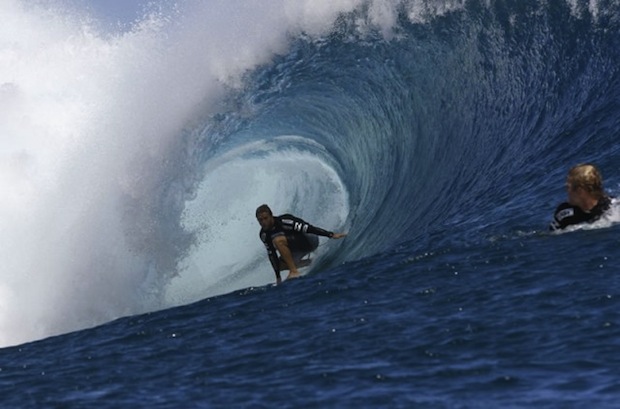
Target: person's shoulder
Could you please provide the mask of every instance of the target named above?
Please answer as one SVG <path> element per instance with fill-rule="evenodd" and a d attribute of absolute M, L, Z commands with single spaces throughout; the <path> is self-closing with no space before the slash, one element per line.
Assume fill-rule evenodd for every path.
<path fill-rule="evenodd" d="M 560 221 L 568 217 L 574 216 L 576 208 L 577 207 L 572 205 L 567 202 L 564 202 L 557 206 L 557 207 L 554 213 L 554 217 L 559 221 Z"/>
<path fill-rule="evenodd" d="M 300 218 L 294 215 L 290 214 L 286 213 L 288 214 L 284 214 L 277 217 L 277 220 L 284 223 L 285 224 L 289 224 L 293 222 L 302 222 L 304 221 Z"/>
<path fill-rule="evenodd" d="M 577 208 L 573 206 L 566 202 L 564 202 L 557 206 L 552 220 L 549 226 L 549 230 L 553 231 L 560 230 L 565 228 L 569 225 L 577 223 L 576 211 L 577 213 Z"/>
<path fill-rule="evenodd" d="M 607 195 L 606 195 L 602 197 L 601 197 L 594 208 L 589 212 L 593 215 L 592 216 L 597 218 L 602 216 L 605 213 L 611 209 L 613 197 L 611 197 Z"/>
<path fill-rule="evenodd" d="M 598 204 L 602 207 L 604 211 L 609 209 L 611 206 L 612 202 L 615 198 L 615 197 L 607 195 L 604 195 L 600 200 Z"/>

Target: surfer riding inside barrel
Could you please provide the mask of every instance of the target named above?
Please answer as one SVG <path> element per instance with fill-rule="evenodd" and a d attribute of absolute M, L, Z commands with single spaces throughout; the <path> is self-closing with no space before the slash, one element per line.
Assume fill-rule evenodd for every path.
<path fill-rule="evenodd" d="M 282 282 L 280 271 L 290 270 L 287 278 L 295 278 L 300 276 L 298 268 L 309 264 L 311 260 L 302 258 L 318 248 L 318 235 L 334 239 L 339 239 L 345 237 L 347 233 L 334 233 L 312 225 L 297 217 L 290 214 L 286 214 L 279 216 L 274 216 L 268 205 L 264 204 L 256 208 L 256 218 L 261 227 L 260 238 L 267 250 L 269 259 L 276 275 L 277 285 Z"/>

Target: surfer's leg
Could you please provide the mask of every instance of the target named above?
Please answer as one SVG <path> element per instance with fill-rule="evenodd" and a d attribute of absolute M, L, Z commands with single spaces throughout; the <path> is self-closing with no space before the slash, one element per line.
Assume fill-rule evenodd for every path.
<path fill-rule="evenodd" d="M 308 244 L 308 253 L 314 251 L 318 248 L 319 244 L 319 239 L 317 235 L 309 234 L 304 234 Z"/>
<path fill-rule="evenodd" d="M 294 254 L 301 254 L 300 258 L 314 251 L 318 248 L 319 242 L 318 236 L 310 234 L 297 233 L 289 236 L 286 236 L 289 249 Z"/>
<path fill-rule="evenodd" d="M 310 253 L 292 253 L 293 259 L 294 262 L 297 268 L 299 268 L 307 266 L 311 264 L 311 259 L 309 258 L 304 259 L 303 257 L 307 256 Z M 280 257 L 279 261 L 280 263 L 280 270 L 282 271 L 289 270 L 289 268 L 285 261 Z"/>
<path fill-rule="evenodd" d="M 311 259 L 305 257 L 318 248 L 319 241 L 318 236 L 310 234 L 295 234 L 286 236 L 286 244 L 291 254 L 292 260 L 296 267 L 297 268 L 305 267 L 311 264 Z M 289 268 L 287 264 L 281 256 L 280 261 L 280 270 L 288 270 Z"/>
<path fill-rule="evenodd" d="M 282 272 L 283 271 L 289 270 L 289 268 L 285 261 L 284 261 L 282 257 L 280 257 L 279 260 L 279 268 Z"/>
<path fill-rule="evenodd" d="M 291 250 L 289 246 L 289 242 L 285 236 L 278 236 L 273 239 L 273 243 L 276 248 L 280 254 L 280 270 L 290 270 L 289 276 L 287 278 L 292 278 L 299 277 L 300 275 L 293 257 Z"/>

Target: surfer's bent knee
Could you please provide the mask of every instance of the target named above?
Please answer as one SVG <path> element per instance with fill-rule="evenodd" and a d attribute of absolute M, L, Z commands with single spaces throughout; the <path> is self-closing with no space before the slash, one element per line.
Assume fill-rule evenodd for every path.
<path fill-rule="evenodd" d="M 280 245 L 284 245 L 288 247 L 288 241 L 286 237 L 287 236 L 276 236 L 272 241 L 273 245 L 277 248 Z"/>

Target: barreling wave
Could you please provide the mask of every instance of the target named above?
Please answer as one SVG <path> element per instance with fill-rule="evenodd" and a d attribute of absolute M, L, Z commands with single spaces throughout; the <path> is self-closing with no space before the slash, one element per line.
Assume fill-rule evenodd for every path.
<path fill-rule="evenodd" d="M 266 202 L 278 213 L 292 212 L 325 229 L 350 231 L 348 239 L 321 245 L 315 267 L 320 269 L 388 251 L 406 242 L 423 248 L 455 237 L 473 246 L 480 235 L 545 227 L 539 218 L 552 210 L 531 211 L 543 204 L 550 206 L 549 189 L 557 186 L 571 162 L 589 160 L 610 169 L 619 146 L 614 137 L 620 122 L 619 6 L 613 2 L 549 2 L 515 1 L 351 1 L 315 3 L 248 2 L 241 6 L 220 0 L 163 15 L 149 14 L 128 32 L 99 34 L 76 17 L 62 18 L 52 10 L 26 10 L 18 1 L 5 4 L 9 40 L 0 49 L 8 70 L 0 72 L 0 105 L 3 109 L 1 183 L 6 193 L 1 203 L 3 259 L 8 261 L 0 283 L 2 343 L 12 343 L 92 325 L 117 317 L 186 303 L 212 295 L 274 281 L 257 234 L 254 209 Z"/>
<path fill-rule="evenodd" d="M 339 18 L 336 30 L 324 38 L 296 38 L 290 52 L 251 74 L 247 87 L 232 103 L 234 108 L 226 119 L 226 144 L 235 145 L 292 134 L 307 138 L 321 145 L 322 153 L 307 152 L 328 164 L 340 176 L 350 208 L 345 225 L 352 233 L 334 261 L 352 260 L 389 249 L 401 242 L 417 240 L 447 228 L 474 231 L 493 223 L 501 223 L 514 212 L 522 213 L 514 218 L 537 220 L 541 216 L 525 210 L 540 200 L 548 201 L 549 186 L 559 187 L 570 161 L 596 160 L 601 162 L 617 147 L 612 135 L 617 128 L 618 54 L 618 6 L 610 3 L 590 3 L 588 8 L 571 3 L 505 2 L 489 5 L 474 1 L 452 11 L 429 17 L 422 24 L 411 16 L 404 5 L 388 39 L 380 29 L 360 32 L 359 21 L 368 17 L 364 9 Z M 311 207 L 298 202 L 277 207 L 282 210 L 311 213 L 311 219 L 317 219 L 335 203 L 326 203 L 316 215 Z M 529 228 L 546 225 L 540 221 Z"/>

